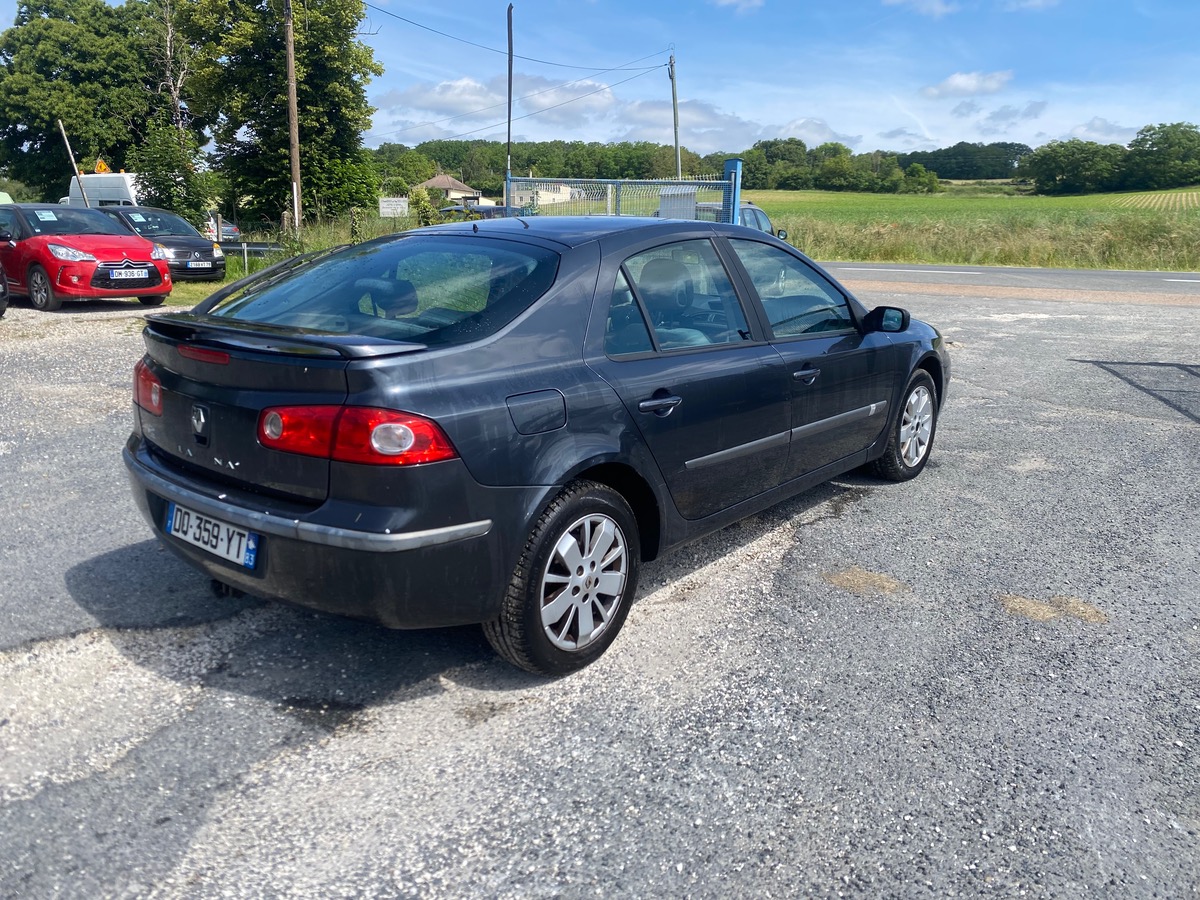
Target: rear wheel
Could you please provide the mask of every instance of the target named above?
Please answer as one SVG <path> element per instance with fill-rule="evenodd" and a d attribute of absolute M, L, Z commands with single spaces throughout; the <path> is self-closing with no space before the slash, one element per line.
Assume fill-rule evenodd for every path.
<path fill-rule="evenodd" d="M 918 475 L 926 465 L 936 430 L 938 407 L 936 389 L 930 375 L 922 369 L 912 375 L 904 393 L 900 409 L 892 428 L 885 454 L 874 463 L 874 473 L 889 480 L 901 481 L 910 479 Z"/>
<path fill-rule="evenodd" d="M 569 485 L 550 503 L 533 528 L 505 596 L 499 617 L 483 625 L 486 637 L 499 654 L 518 667 L 537 674 L 561 675 L 576 671 L 598 658 L 616 638 L 637 588 L 640 555 L 637 522 L 622 495 L 600 483 L 581 481 Z"/>
<path fill-rule="evenodd" d="M 60 309 L 63 300 L 57 296 L 44 268 L 34 263 L 28 270 L 28 281 L 29 297 L 32 305 L 37 309 L 43 311 L 54 311 Z"/>
<path fill-rule="evenodd" d="M 161 305 L 165 300 L 167 295 L 151 295 L 149 296 L 141 296 L 137 297 L 138 302 L 145 306 L 152 307 Z"/>

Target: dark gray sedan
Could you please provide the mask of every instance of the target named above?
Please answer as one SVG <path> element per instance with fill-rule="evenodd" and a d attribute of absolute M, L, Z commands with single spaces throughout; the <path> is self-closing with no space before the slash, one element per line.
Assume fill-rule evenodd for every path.
<path fill-rule="evenodd" d="M 224 280 L 226 268 L 224 254 L 219 244 L 201 234 L 197 229 L 176 213 L 152 207 L 126 206 L 101 206 L 100 210 L 133 232 L 163 247 L 173 280 Z"/>
<path fill-rule="evenodd" d="M 138 505 L 164 544 L 225 587 L 404 628 L 480 623 L 500 654 L 524 669 L 551 674 L 570 673 L 597 658 L 617 636 L 637 590 L 639 563 L 866 463 L 888 480 L 914 478 L 927 463 L 951 370 L 940 333 L 897 308 L 867 309 L 801 253 L 769 235 L 738 226 L 652 219 L 535 217 L 437 226 L 289 261 L 220 291 L 192 311 L 152 316 L 144 332 L 147 353 L 135 368 L 135 427 L 124 452 Z"/>

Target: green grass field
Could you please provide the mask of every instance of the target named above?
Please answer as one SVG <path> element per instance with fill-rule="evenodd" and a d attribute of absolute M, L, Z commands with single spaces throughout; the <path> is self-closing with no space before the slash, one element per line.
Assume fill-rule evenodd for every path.
<path fill-rule="evenodd" d="M 764 208 L 778 227 L 787 229 L 790 241 L 814 258 L 826 260 L 1181 271 L 1200 270 L 1200 186 L 1182 190 L 1135 194 L 1112 194 L 1062 198 L 955 190 L 933 195 L 858 194 L 812 191 L 746 191 L 743 195 Z"/>

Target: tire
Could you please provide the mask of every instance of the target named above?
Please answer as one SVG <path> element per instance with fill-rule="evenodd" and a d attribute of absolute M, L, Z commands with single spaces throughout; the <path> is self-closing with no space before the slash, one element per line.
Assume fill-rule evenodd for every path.
<path fill-rule="evenodd" d="M 168 295 L 152 295 L 148 296 L 140 296 L 136 298 L 142 306 L 153 307 L 162 305 Z"/>
<path fill-rule="evenodd" d="M 602 655 L 619 633 L 637 589 L 640 554 L 639 534 L 636 519 L 624 498 L 609 487 L 592 481 L 578 481 L 567 486 L 545 509 L 528 538 L 505 595 L 498 618 L 483 625 L 485 635 L 498 654 L 516 666 L 536 674 L 556 676 L 578 671 Z"/>
<path fill-rule="evenodd" d="M 881 477 L 893 481 L 905 481 L 918 476 L 927 463 L 935 435 L 939 409 L 936 388 L 930 375 L 923 370 L 917 370 L 911 377 L 903 395 L 901 405 L 891 429 L 888 443 L 884 455 L 874 462 L 874 473 Z"/>
<path fill-rule="evenodd" d="M 29 298 L 34 308 L 43 311 L 55 311 L 61 308 L 62 300 L 56 294 L 44 268 L 34 263 L 29 268 L 27 277 Z"/>

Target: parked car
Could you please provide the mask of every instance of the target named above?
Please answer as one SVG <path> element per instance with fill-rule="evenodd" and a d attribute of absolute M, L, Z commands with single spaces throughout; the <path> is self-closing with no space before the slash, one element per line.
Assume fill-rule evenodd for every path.
<path fill-rule="evenodd" d="M 135 425 L 123 453 L 137 504 L 162 542 L 183 559 L 229 588 L 403 628 L 479 623 L 500 655 L 529 671 L 558 675 L 583 667 L 612 644 L 636 594 L 640 563 L 867 463 L 886 479 L 911 479 L 926 467 L 950 376 L 950 361 L 940 333 L 896 307 L 866 308 L 808 258 L 774 237 L 737 226 L 631 217 L 536 217 L 440 225 L 283 262 L 219 291 L 191 311 L 154 316 L 144 329 L 147 352 L 134 369 Z"/>
<path fill-rule="evenodd" d="M 219 237 L 217 233 L 217 213 L 209 212 L 203 230 L 203 235 L 211 240 L 222 241 L 241 241 L 241 232 L 236 223 L 222 216 Z"/>
<path fill-rule="evenodd" d="M 101 211 L 133 232 L 163 247 L 173 280 L 224 280 L 226 262 L 220 244 L 205 237 L 193 226 L 180 216 L 172 212 L 152 207 L 130 206 L 105 206 Z"/>
<path fill-rule="evenodd" d="M 28 297 L 35 308 L 46 311 L 58 310 L 64 299 L 136 297 L 143 305 L 159 306 L 173 288 L 164 248 L 130 232 L 99 210 L 54 204 L 0 204 L 0 262 L 7 273 L 11 293 Z"/>
<path fill-rule="evenodd" d="M 741 201 L 739 208 L 739 224 L 762 231 L 768 234 L 775 234 L 782 240 L 786 240 L 787 234 L 782 230 L 776 232 L 772 223 L 765 211 L 758 207 L 750 201 Z M 698 220 L 715 222 L 720 220 L 722 207 L 720 203 L 710 202 L 701 202 L 696 204 L 696 216 Z"/>

